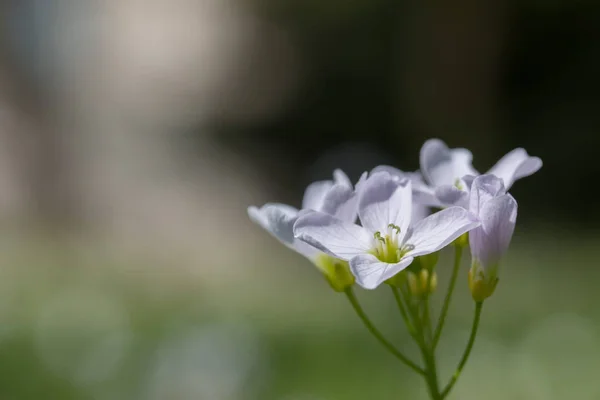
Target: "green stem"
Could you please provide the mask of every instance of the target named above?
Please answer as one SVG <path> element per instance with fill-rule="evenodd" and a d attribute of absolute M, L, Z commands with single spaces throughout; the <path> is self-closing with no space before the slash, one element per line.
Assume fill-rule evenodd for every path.
<path fill-rule="evenodd" d="M 427 366 L 426 368 L 427 376 L 426 380 L 428 385 L 430 394 L 433 400 L 439 400 L 443 399 L 439 389 L 437 373 L 437 369 L 433 355 L 429 352 L 425 351 L 423 355 Z"/>
<path fill-rule="evenodd" d="M 433 400 L 441 399 L 439 386 L 438 382 L 436 361 L 435 360 L 435 353 L 433 347 L 428 347 L 427 343 L 432 343 L 432 333 L 429 306 L 429 298 L 425 297 L 422 301 L 421 304 L 423 308 L 423 315 L 422 324 L 423 328 L 422 332 L 423 336 L 423 355 L 426 366 L 426 371 L 429 376 L 429 380 L 428 383 L 431 396 Z"/>
<path fill-rule="evenodd" d="M 441 398 L 444 399 L 449 393 L 455 384 L 459 377 L 468 359 L 474 344 L 478 329 L 482 308 L 483 302 L 476 302 L 475 313 L 473 322 L 471 332 L 468 343 L 466 348 L 455 372 L 453 376 L 448 384 L 441 394 Z"/>
<path fill-rule="evenodd" d="M 415 341 L 418 341 L 417 332 L 409 317 L 403 302 L 398 288 L 394 286 L 390 286 L 392 290 L 395 299 L 403 319 L 411 335 Z"/>
<path fill-rule="evenodd" d="M 424 376 L 430 396 L 434 400 L 441 400 L 439 389 L 435 362 L 425 340 L 426 322 L 424 318 L 421 318 L 420 307 L 423 303 L 421 300 L 418 304 L 412 304 L 408 299 L 406 302 L 410 316 L 414 322 L 416 327 L 415 334 L 413 337 L 419 347 L 425 367 L 425 374 Z M 398 295 L 396 289 L 395 294 L 400 309 L 402 306 L 402 298 Z"/>
<path fill-rule="evenodd" d="M 426 336 L 426 343 L 430 343 L 432 345 L 431 348 L 432 354 L 434 350 L 433 345 L 433 337 L 431 321 L 430 314 L 430 310 L 429 295 L 427 295 L 423 301 L 423 318 L 424 332 Z"/>
<path fill-rule="evenodd" d="M 388 341 L 371 322 L 360 305 L 352 289 L 353 288 L 347 288 L 345 293 L 355 311 L 365 326 L 374 337 L 393 355 L 406 365 L 419 374 L 424 375 L 425 371 L 405 356 Z"/>
<path fill-rule="evenodd" d="M 456 245 L 455 248 L 455 254 L 453 271 L 449 285 L 435 331 L 433 339 L 432 346 L 433 352 L 435 349 L 439 341 L 445 321 L 455 286 L 457 279 L 458 274 L 460 267 L 462 255 L 462 246 Z"/>

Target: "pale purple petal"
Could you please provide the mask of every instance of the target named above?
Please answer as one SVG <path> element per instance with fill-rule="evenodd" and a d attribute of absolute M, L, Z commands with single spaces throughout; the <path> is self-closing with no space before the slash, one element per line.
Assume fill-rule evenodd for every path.
<path fill-rule="evenodd" d="M 322 207 L 315 211 L 320 211 L 334 216 L 342 220 L 354 223 L 357 217 L 357 211 L 358 197 L 352 187 L 353 186 L 348 186 L 339 184 L 335 184 L 327 193 L 324 198 Z"/>
<path fill-rule="evenodd" d="M 248 208 L 248 214 L 251 220 L 259 225 L 266 230 L 276 238 L 288 246 L 292 247 L 294 242 L 293 226 L 298 216 L 298 210 L 293 207 L 284 204 L 274 203 L 269 203 L 260 208 L 252 206 Z"/>
<path fill-rule="evenodd" d="M 371 172 L 371 175 L 382 172 L 384 172 L 401 179 L 409 179 L 412 183 L 413 190 L 424 190 L 428 188 L 428 186 L 425 182 L 422 175 L 419 171 L 407 172 L 401 170 L 391 166 L 385 165 L 375 167 Z"/>
<path fill-rule="evenodd" d="M 315 248 L 307 243 L 302 241 L 296 238 L 292 246 L 291 246 L 293 250 L 307 258 L 314 263 L 318 256 L 324 253 Z"/>
<path fill-rule="evenodd" d="M 434 187 L 424 186 L 413 186 L 413 200 L 416 205 L 421 205 L 429 207 L 434 207 L 439 208 L 445 205 L 437 198 Z"/>
<path fill-rule="evenodd" d="M 445 143 L 438 139 L 432 139 L 425 142 L 420 153 L 420 159 L 421 171 L 430 184 L 435 187 L 443 185 L 454 185 L 456 178 L 461 178 L 465 175 L 479 175 L 472 165 L 472 156 L 471 152 L 464 148 L 449 149 Z"/>
<path fill-rule="evenodd" d="M 469 194 L 466 190 L 462 190 L 453 185 L 443 185 L 436 188 L 435 194 L 439 201 L 446 206 L 450 206 L 454 205 L 459 206 L 464 208 L 468 208 L 469 202 Z"/>
<path fill-rule="evenodd" d="M 431 214 L 431 208 L 420 204 L 416 204 L 413 202 L 412 210 L 411 223 L 411 224 L 415 224 L 425 218 Z"/>
<path fill-rule="evenodd" d="M 381 165 L 376 167 L 371 171 L 371 175 L 381 172 L 385 172 L 394 175 L 402 177 L 407 177 L 405 172 L 397 168 L 391 166 L 385 165 Z"/>
<path fill-rule="evenodd" d="M 362 225 L 372 232 L 382 232 L 387 231 L 389 224 L 394 224 L 398 226 L 402 233 L 406 232 L 410 224 L 410 220 L 412 211 L 412 193 L 410 180 L 406 179 L 402 180 L 387 173 L 381 172 L 375 174 L 368 178 L 364 185 L 360 194 L 358 210 L 359 215 Z"/>
<path fill-rule="evenodd" d="M 411 234 L 403 241 L 408 245 L 413 245 L 412 250 L 408 251 L 405 255 L 414 257 L 431 253 L 437 251 L 446 246 L 463 234 L 480 225 L 480 223 L 470 212 L 461 207 L 451 207 L 437 212 L 415 224 Z"/>
<path fill-rule="evenodd" d="M 328 180 L 312 182 L 305 190 L 303 199 L 302 204 L 302 209 L 309 209 L 317 211 L 321 211 L 323 205 L 324 199 L 328 192 L 334 185 L 333 181 Z"/>
<path fill-rule="evenodd" d="M 363 172 L 362 174 L 354 186 L 354 190 L 356 193 L 357 199 L 360 198 L 360 194 L 362 191 L 369 176 L 369 172 Z"/>
<path fill-rule="evenodd" d="M 517 148 L 508 153 L 504 156 L 489 170 L 488 174 L 493 174 L 502 179 L 507 190 L 510 188 L 515 181 L 524 177 L 531 175 L 539 170 L 542 166 L 541 158 L 529 156 L 527 152 L 522 148 Z"/>
<path fill-rule="evenodd" d="M 477 176 L 475 175 L 466 175 L 461 178 L 462 184 L 463 182 L 466 188 L 466 189 L 470 191 L 472 184 L 474 180 Z"/>
<path fill-rule="evenodd" d="M 399 263 L 391 264 L 382 262 L 373 255 L 371 254 L 364 254 L 355 257 L 350 260 L 350 269 L 356 279 L 357 284 L 366 289 L 374 289 L 387 280 L 403 270 L 412 263 L 414 257 L 404 257 Z"/>
<path fill-rule="evenodd" d="M 444 205 L 436 198 L 434 189 L 430 187 L 424 182 L 422 174 L 418 171 L 412 172 L 405 172 L 393 167 L 385 165 L 382 165 L 375 168 L 371 171 L 371 174 L 385 172 L 400 178 L 407 178 L 412 182 L 413 204 L 413 211 L 411 221 L 415 222 L 422 219 L 430 214 L 430 210 L 429 207 L 441 207 Z"/>
<path fill-rule="evenodd" d="M 487 174 L 476 177 L 472 182 L 471 189 L 469 209 L 474 215 L 478 216 L 483 205 L 488 201 L 495 197 L 502 196 L 506 191 L 502 179 L 492 174 Z"/>
<path fill-rule="evenodd" d="M 346 174 L 340 169 L 336 169 L 333 173 L 334 183 L 336 184 L 345 186 L 351 188 L 353 187 L 352 183 Z"/>
<path fill-rule="evenodd" d="M 386 173 L 398 178 L 403 179 L 410 179 L 414 183 L 418 182 L 424 184 L 421 174 L 418 172 L 407 172 L 391 166 L 385 165 L 381 165 L 376 167 L 371 171 L 371 175 L 379 173 Z"/>
<path fill-rule="evenodd" d="M 500 259 L 507 250 L 513 234 L 516 222 L 517 214 L 517 204 L 514 198 L 509 194 L 505 194 L 498 197 L 493 198 L 484 203 L 479 214 L 481 225 L 470 232 L 469 237 L 471 252 L 474 259 L 478 260 L 484 268 L 497 266 Z"/>
<path fill-rule="evenodd" d="M 293 230 L 296 238 L 303 241 L 320 250 L 340 259 L 348 260 L 357 255 L 365 253 L 371 249 L 373 241 L 373 235 L 362 227 L 355 224 L 343 221 L 328 214 L 317 212 L 311 212 L 303 215 L 297 220 Z"/>

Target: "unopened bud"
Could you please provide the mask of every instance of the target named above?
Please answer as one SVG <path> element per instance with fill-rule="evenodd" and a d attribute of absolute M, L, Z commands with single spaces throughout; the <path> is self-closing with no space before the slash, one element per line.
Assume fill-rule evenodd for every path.
<path fill-rule="evenodd" d="M 418 297 L 425 296 L 432 293 L 436 290 L 437 286 L 437 275 L 435 272 L 431 273 L 426 269 L 421 269 L 420 273 L 407 272 L 407 280 L 409 289 L 412 296 Z"/>

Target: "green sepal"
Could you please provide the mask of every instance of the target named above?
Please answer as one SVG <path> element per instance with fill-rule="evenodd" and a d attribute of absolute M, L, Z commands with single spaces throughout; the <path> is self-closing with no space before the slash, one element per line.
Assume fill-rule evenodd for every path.
<path fill-rule="evenodd" d="M 348 262 L 335 258 L 325 254 L 322 254 L 316 258 L 315 263 L 318 269 L 322 272 L 332 289 L 337 292 L 343 292 L 355 283 L 355 278 L 350 270 Z"/>

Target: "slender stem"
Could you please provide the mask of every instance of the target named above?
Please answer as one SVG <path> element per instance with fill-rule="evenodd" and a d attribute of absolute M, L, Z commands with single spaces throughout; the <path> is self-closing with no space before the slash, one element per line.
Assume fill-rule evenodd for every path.
<path fill-rule="evenodd" d="M 431 320 L 430 315 L 430 310 L 429 295 L 427 295 L 422 302 L 423 306 L 423 317 L 424 333 L 426 336 L 425 340 L 432 345 L 431 349 L 433 354 L 434 349 L 433 346 L 433 337 Z"/>
<path fill-rule="evenodd" d="M 438 384 L 437 369 L 433 355 L 430 352 L 426 351 L 423 354 L 426 365 L 427 378 L 426 379 L 429 389 L 430 394 L 433 400 L 440 400 L 443 398 L 440 392 L 439 386 Z"/>
<path fill-rule="evenodd" d="M 431 342 L 431 322 L 430 318 L 428 297 L 424 297 L 413 310 L 413 312 L 416 317 L 421 319 L 421 345 L 422 355 L 426 368 L 427 377 L 426 380 L 431 398 L 435 400 L 441 399 L 439 385 L 438 383 L 437 370 L 434 351 L 429 345 Z"/>
<path fill-rule="evenodd" d="M 350 287 L 345 292 L 345 293 L 355 311 L 365 326 L 369 331 L 388 351 L 402 362 L 419 374 L 424 375 L 425 371 L 405 356 L 388 341 L 371 322 L 360 305 L 354 293 Z"/>
<path fill-rule="evenodd" d="M 434 400 L 441 400 L 440 396 L 435 365 L 432 361 L 431 356 L 425 338 L 425 327 L 420 314 L 420 309 L 421 301 L 417 304 L 411 303 L 405 291 L 399 292 L 397 288 L 392 287 L 398 306 L 407 324 L 414 332 L 413 338 L 419 347 L 425 367 L 425 372 L 424 376 L 430 396 Z M 414 321 L 414 325 L 411 325 L 410 320 Z M 406 301 L 406 307 L 403 305 Z M 406 311 L 408 308 L 408 314 Z"/>
<path fill-rule="evenodd" d="M 441 398 L 444 399 L 452 389 L 459 377 L 468 359 L 474 344 L 480 320 L 483 302 L 476 302 L 475 313 L 473 322 L 471 332 L 468 343 L 466 348 L 455 372 L 450 381 L 442 392 L 441 394 Z"/>
<path fill-rule="evenodd" d="M 460 267 L 462 255 L 462 246 L 457 245 L 455 248 L 455 254 L 453 271 L 449 285 L 438 321 L 435 331 L 433 339 L 432 346 L 433 352 L 435 349 L 439 341 L 445 321 L 455 286 L 457 279 L 458 274 Z"/>
<path fill-rule="evenodd" d="M 430 347 L 425 347 L 427 351 L 428 361 L 428 366 L 427 370 L 431 376 L 432 387 L 433 391 L 437 396 L 440 393 L 438 384 L 437 369 L 435 357 L 435 350 L 433 346 L 432 335 L 432 329 L 431 325 L 429 297 L 428 295 L 422 302 L 424 310 L 423 311 L 424 339 L 426 342 L 430 344 Z M 427 335 L 427 338 L 424 336 Z"/>
<path fill-rule="evenodd" d="M 409 317 L 405 307 L 398 288 L 394 286 L 390 286 L 399 309 L 403 319 L 411 335 L 415 341 L 418 341 L 417 334 L 417 332 Z"/>

